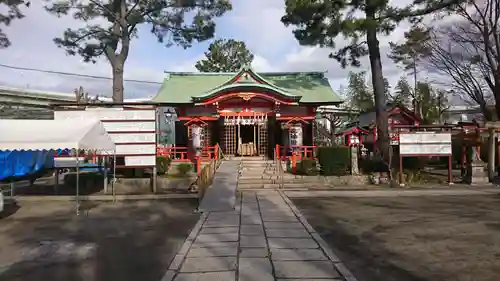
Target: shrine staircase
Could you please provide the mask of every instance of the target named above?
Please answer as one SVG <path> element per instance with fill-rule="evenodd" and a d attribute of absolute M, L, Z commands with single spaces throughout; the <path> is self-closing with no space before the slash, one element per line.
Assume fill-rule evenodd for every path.
<path fill-rule="evenodd" d="M 242 157 L 239 167 L 238 180 L 238 189 L 242 190 L 249 189 L 278 189 L 282 188 L 287 189 L 299 189 L 308 188 L 319 189 L 324 187 L 324 179 L 321 177 L 306 177 L 285 173 L 280 174 L 279 168 L 274 160 L 268 160 L 261 157 Z M 287 168 L 285 166 L 282 162 L 283 170 Z"/>

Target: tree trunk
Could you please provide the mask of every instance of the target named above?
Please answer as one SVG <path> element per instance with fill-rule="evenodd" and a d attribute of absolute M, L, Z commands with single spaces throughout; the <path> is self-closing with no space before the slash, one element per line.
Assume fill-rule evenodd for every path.
<path fill-rule="evenodd" d="M 493 112 L 490 110 L 489 109 L 485 102 L 484 104 L 480 104 L 479 106 L 485 120 L 488 121 L 494 121 L 492 114 Z M 495 106 L 496 110 L 498 110 L 496 104 Z"/>
<path fill-rule="evenodd" d="M 500 120 L 500 79 L 495 79 L 495 87 L 494 91 L 495 103 L 495 107 L 496 119 L 494 120 Z M 493 119 L 492 115 L 491 118 Z M 488 110 L 487 107 L 486 110 Z"/>
<path fill-rule="evenodd" d="M 113 102 L 118 103 L 122 103 L 124 100 L 124 72 L 123 65 L 124 67 L 124 62 L 117 62 L 117 63 L 113 65 L 112 70 L 113 68 L 113 97 L 112 95 Z"/>
<path fill-rule="evenodd" d="M 368 47 L 374 93 L 375 106 L 377 133 L 377 141 L 376 141 L 378 152 L 388 171 L 390 170 L 390 161 L 391 163 L 388 124 L 388 115 L 386 109 L 386 98 L 384 92 L 384 84 L 382 68 L 379 45 L 377 34 L 376 25 L 372 24 L 367 29 L 367 43 Z M 375 13 L 370 13 L 367 9 L 367 18 L 372 19 L 375 23 Z"/>

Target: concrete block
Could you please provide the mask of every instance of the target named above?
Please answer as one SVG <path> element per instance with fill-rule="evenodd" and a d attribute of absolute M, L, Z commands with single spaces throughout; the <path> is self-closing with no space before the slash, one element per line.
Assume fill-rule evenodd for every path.
<path fill-rule="evenodd" d="M 239 226 L 239 215 L 230 215 L 232 216 L 216 217 L 210 217 L 208 218 L 203 226 L 203 228 L 208 227 L 228 227 Z"/>
<path fill-rule="evenodd" d="M 334 278 L 336 279 L 329 278 L 325 279 L 325 278 L 318 279 L 314 278 L 312 279 L 308 278 L 306 279 L 286 279 L 278 278 L 277 281 L 344 281 L 344 279 L 342 278 Z"/>
<path fill-rule="evenodd" d="M 236 280 L 235 271 L 226 271 L 224 272 L 217 272 L 195 273 L 182 273 L 178 274 L 174 281 L 215 281 L 213 280 L 222 281 L 232 281 Z"/>
<path fill-rule="evenodd" d="M 194 243 L 199 242 L 205 243 L 210 242 L 234 242 L 238 241 L 239 237 L 238 238 L 238 233 L 218 233 L 214 234 L 199 234 Z"/>
<path fill-rule="evenodd" d="M 299 222 L 265 222 L 263 226 L 267 229 L 304 229 L 304 226 Z"/>
<path fill-rule="evenodd" d="M 275 273 L 277 278 L 329 278 L 333 279 L 341 277 L 339 273 L 331 262 L 327 261 L 275 261 L 274 263 Z"/>
<path fill-rule="evenodd" d="M 170 270 L 177 270 L 179 269 L 181 265 L 184 260 L 185 256 L 185 254 L 177 254 L 173 259 L 170 264 L 169 267 Z"/>
<path fill-rule="evenodd" d="M 262 223 L 262 219 L 261 221 L 260 215 L 251 215 L 247 216 L 242 216 L 241 219 L 241 224 L 244 225 L 261 225 Z"/>
<path fill-rule="evenodd" d="M 264 234 L 264 230 L 262 226 L 263 225 L 242 225 L 240 229 L 240 235 L 249 236 L 263 236 Z"/>
<path fill-rule="evenodd" d="M 161 281 L 171 281 L 173 280 L 176 273 L 175 271 L 171 270 L 167 270 L 167 271 L 162 278 Z"/>
<path fill-rule="evenodd" d="M 239 263 L 238 281 L 274 281 L 274 277 L 272 274 L 272 267 L 269 259 L 265 258 L 240 258 Z"/>
<path fill-rule="evenodd" d="M 270 248 L 274 248 L 299 249 L 312 249 L 317 248 L 319 247 L 317 243 L 311 238 L 268 238 L 269 246 Z"/>
<path fill-rule="evenodd" d="M 237 256 L 238 248 L 236 247 L 220 247 L 216 248 L 191 248 L 187 255 L 188 258 L 203 257 L 218 257 L 233 256 Z"/>
<path fill-rule="evenodd" d="M 253 248 L 258 247 L 256 248 L 263 247 L 267 247 L 267 245 L 266 240 L 264 236 L 240 236 L 240 247 L 249 247 Z"/>
<path fill-rule="evenodd" d="M 302 261 L 323 260 L 329 260 L 320 249 L 283 249 L 271 248 L 271 256 L 272 260 L 281 261 Z"/>
<path fill-rule="evenodd" d="M 265 258 L 269 256 L 269 250 L 266 248 L 240 248 L 240 258 Z"/>
<path fill-rule="evenodd" d="M 306 238 L 310 237 L 310 235 L 304 228 L 300 229 L 296 228 L 298 229 L 269 229 L 266 231 L 267 237 L 288 238 Z"/>
<path fill-rule="evenodd" d="M 219 271 L 229 271 L 236 270 L 237 265 L 237 261 L 236 257 L 204 257 L 200 258 L 186 258 L 179 272 L 198 272 Z"/>
<path fill-rule="evenodd" d="M 219 228 L 215 227 L 213 228 L 202 228 L 201 232 L 200 230 L 200 235 L 203 234 L 210 234 L 227 233 L 238 233 L 239 229 L 238 227 L 221 227 Z"/>
<path fill-rule="evenodd" d="M 196 248 L 206 248 L 225 247 L 236 247 L 238 246 L 238 242 L 195 242 L 194 244 L 193 242 L 191 249 Z"/>

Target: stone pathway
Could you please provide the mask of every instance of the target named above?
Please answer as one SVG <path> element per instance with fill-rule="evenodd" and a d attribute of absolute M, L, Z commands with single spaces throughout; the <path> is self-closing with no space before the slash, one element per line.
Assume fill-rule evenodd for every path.
<path fill-rule="evenodd" d="M 228 211 L 234 210 L 236 202 L 235 202 L 238 177 L 238 172 L 240 164 L 240 161 L 223 161 L 217 170 L 214 177 L 211 187 L 207 189 L 198 210 L 201 212 Z"/>
<path fill-rule="evenodd" d="M 307 222 L 289 199 L 277 191 L 244 192 L 240 194 L 234 211 L 224 212 L 212 212 L 204 213 L 178 253 L 171 263 L 162 281 L 305 281 L 352 281 L 356 280 L 332 252 L 321 238 Z"/>

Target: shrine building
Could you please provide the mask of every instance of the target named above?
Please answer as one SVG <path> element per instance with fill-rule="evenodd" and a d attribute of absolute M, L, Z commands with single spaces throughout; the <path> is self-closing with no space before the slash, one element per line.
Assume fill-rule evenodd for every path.
<path fill-rule="evenodd" d="M 342 100 L 332 89 L 330 83 L 322 72 L 312 72 L 257 73 L 249 67 L 243 67 L 238 73 L 178 73 L 168 73 L 159 91 L 152 101 L 160 106 L 163 104 L 174 107 L 178 118 L 175 124 L 175 147 L 187 147 L 191 140 L 203 149 L 218 144 L 225 155 L 252 156 L 267 156 L 272 159 L 275 146 L 313 146 L 316 114 L 316 109 L 320 106 L 341 104 Z"/>

